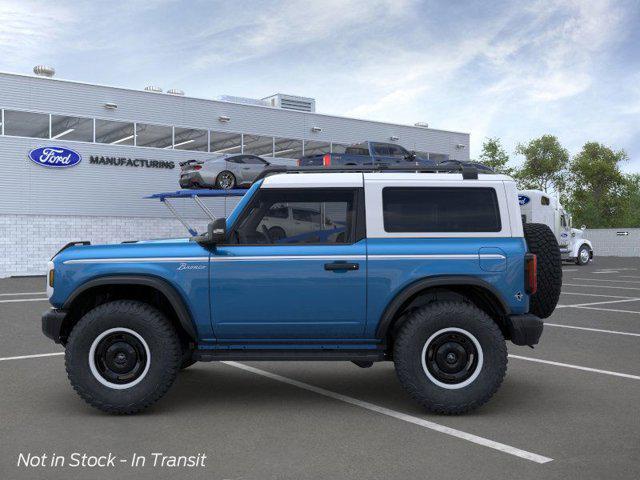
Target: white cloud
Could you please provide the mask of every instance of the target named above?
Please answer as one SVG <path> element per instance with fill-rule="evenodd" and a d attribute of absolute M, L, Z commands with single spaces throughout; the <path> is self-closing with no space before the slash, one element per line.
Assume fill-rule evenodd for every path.
<path fill-rule="evenodd" d="M 28 58 L 38 56 L 48 57 L 57 46 L 59 41 L 65 38 L 69 32 L 68 27 L 74 22 L 75 16 L 72 11 L 61 5 L 51 9 L 51 3 L 40 1 L 18 0 L 4 0 L 0 5 L 0 57 L 4 65 L 9 67 Z"/>

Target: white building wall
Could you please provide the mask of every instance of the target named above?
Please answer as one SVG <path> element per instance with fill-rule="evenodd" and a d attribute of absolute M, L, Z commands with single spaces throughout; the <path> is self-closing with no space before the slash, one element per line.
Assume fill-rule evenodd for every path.
<path fill-rule="evenodd" d="M 640 228 L 620 228 L 616 229 L 587 229 L 584 237 L 588 239 L 592 242 L 594 251 L 594 257 L 605 256 L 634 257 L 640 257 Z"/>

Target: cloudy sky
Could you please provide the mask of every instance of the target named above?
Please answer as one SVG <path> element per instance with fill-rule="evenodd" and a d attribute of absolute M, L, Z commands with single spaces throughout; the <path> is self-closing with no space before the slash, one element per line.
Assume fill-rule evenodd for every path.
<path fill-rule="evenodd" d="M 477 155 L 485 136 L 499 136 L 511 154 L 516 144 L 548 132 L 554 134 L 574 154 L 585 141 L 596 140 L 628 152 L 630 159 L 624 170 L 640 171 L 640 0 L 616 1 L 599 0 L 462 1 L 364 0 L 279 1 L 188 1 L 148 0 L 127 2 L 0 0 L 0 70 L 27 74 L 35 64 L 53 64 L 60 78 L 136 88 L 150 84 L 186 90 L 187 95 L 214 98 L 222 94 L 259 97 L 279 92 L 315 97 L 319 112 L 408 124 L 426 120 L 432 127 L 472 133 L 472 155 Z"/>

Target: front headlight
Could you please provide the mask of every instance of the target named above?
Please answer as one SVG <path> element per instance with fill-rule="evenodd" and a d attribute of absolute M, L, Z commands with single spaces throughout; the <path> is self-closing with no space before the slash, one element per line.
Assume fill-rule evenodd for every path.
<path fill-rule="evenodd" d="M 49 299 L 53 295 L 54 287 L 55 274 L 53 261 L 49 261 L 47 266 L 46 289 L 47 296 Z"/>

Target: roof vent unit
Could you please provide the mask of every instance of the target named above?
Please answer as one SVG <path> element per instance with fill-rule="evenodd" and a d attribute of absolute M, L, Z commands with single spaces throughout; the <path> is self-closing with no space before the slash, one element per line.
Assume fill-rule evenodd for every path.
<path fill-rule="evenodd" d="M 416 122 L 414 125 L 417 127 L 425 128 L 429 128 L 429 124 L 426 122 Z"/>
<path fill-rule="evenodd" d="M 149 85 L 151 86 L 147 86 L 143 89 L 146 91 L 156 93 L 162 93 L 162 88 L 157 86 L 153 86 Z"/>
<path fill-rule="evenodd" d="M 45 77 L 52 78 L 55 74 L 55 70 L 53 67 L 42 65 L 38 65 L 33 68 L 34 75 Z"/>
<path fill-rule="evenodd" d="M 263 99 L 263 100 L 267 101 L 269 106 L 286 109 L 304 112 L 315 112 L 315 99 L 307 97 L 302 97 L 278 93 Z"/>
<path fill-rule="evenodd" d="M 178 96 L 184 96 L 185 94 L 186 93 L 182 90 L 178 89 L 171 89 L 167 91 L 167 94 Z"/>
<path fill-rule="evenodd" d="M 251 98 L 247 97 L 243 97 L 227 95 L 220 95 L 217 99 L 221 101 L 249 105 L 264 106 L 268 106 L 271 104 L 264 100 Z"/>

